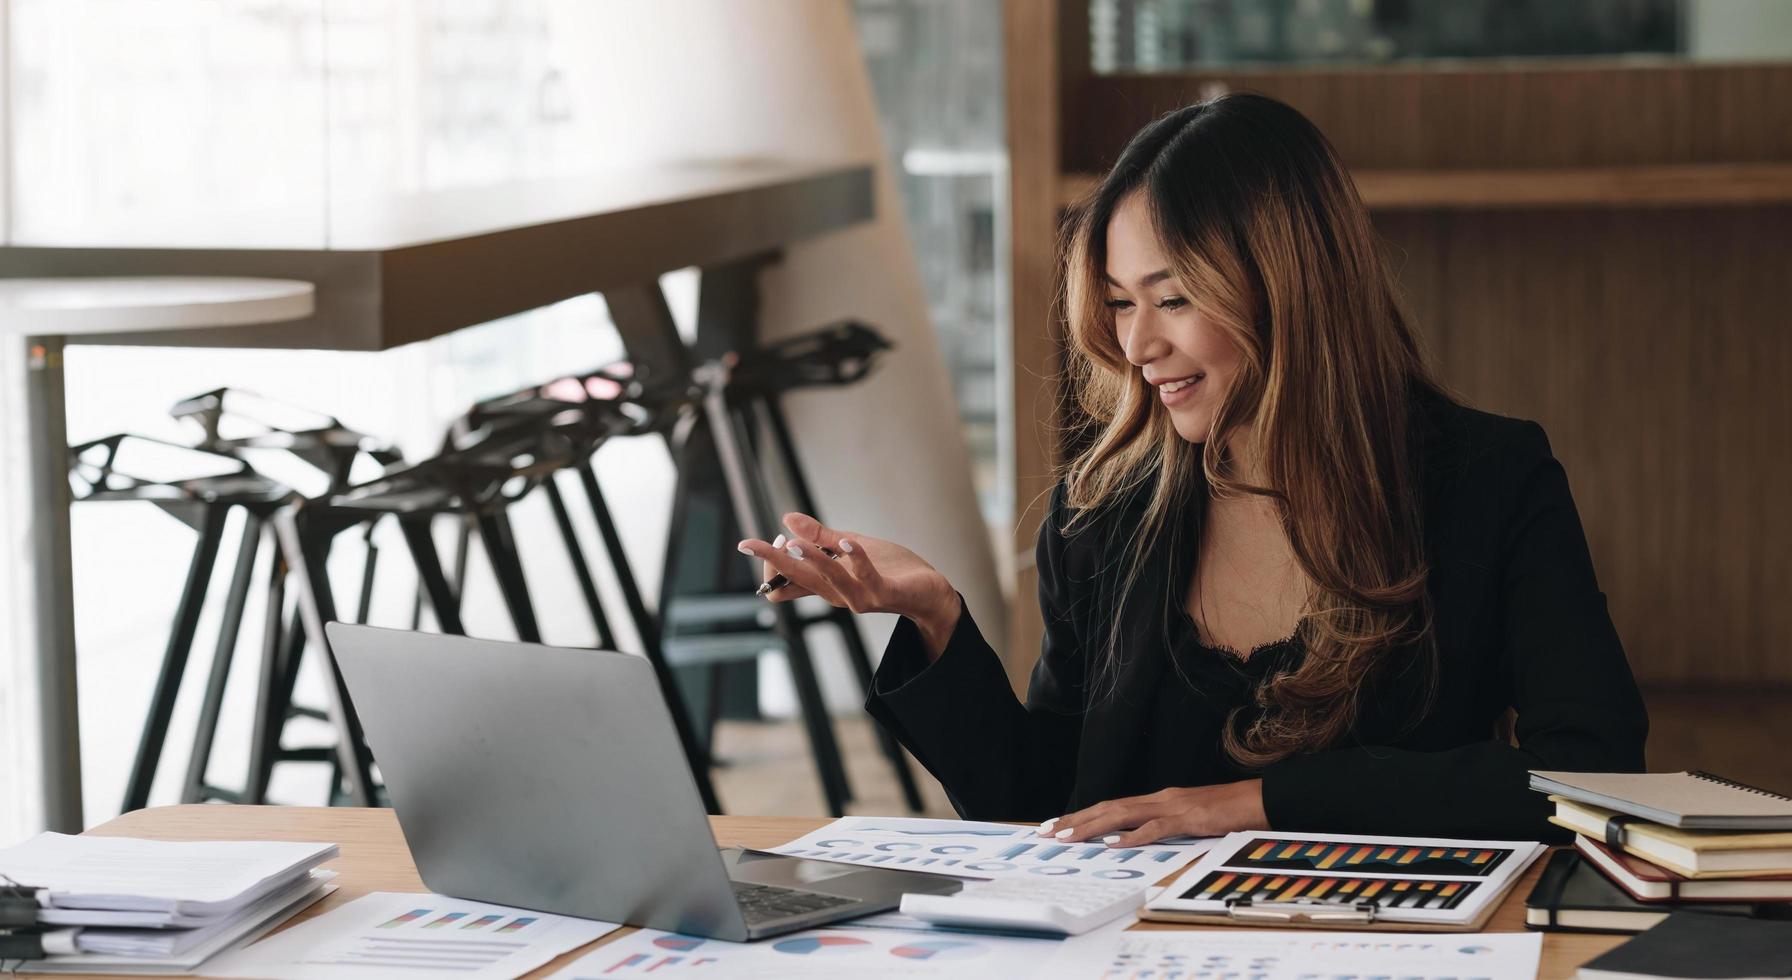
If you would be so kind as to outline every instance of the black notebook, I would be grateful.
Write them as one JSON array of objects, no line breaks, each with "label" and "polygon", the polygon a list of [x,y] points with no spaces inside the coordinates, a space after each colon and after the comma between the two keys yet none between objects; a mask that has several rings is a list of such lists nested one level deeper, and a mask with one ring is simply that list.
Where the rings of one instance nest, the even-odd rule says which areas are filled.
[{"label": "black notebook", "polygon": [[1764,920],[1677,910],[1661,923],[1581,966],[1576,976],[1582,980],[1628,980],[1632,978],[1687,978],[1691,980],[1725,980],[1732,978],[1792,977],[1792,922]]},{"label": "black notebook", "polygon": [[1544,931],[1577,932],[1641,932],[1663,921],[1674,910],[1693,907],[1714,914],[1749,916],[1758,914],[1754,903],[1680,903],[1668,901],[1642,902],[1632,897],[1575,850],[1555,851],[1525,902],[1527,928]]}]

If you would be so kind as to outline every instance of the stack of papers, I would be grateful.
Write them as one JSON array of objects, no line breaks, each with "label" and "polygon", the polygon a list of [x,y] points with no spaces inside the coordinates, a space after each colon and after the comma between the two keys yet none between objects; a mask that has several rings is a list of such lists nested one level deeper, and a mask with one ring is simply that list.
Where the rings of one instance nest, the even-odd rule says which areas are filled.
[{"label": "stack of papers", "polygon": [[47,958],[19,964],[21,972],[186,973],[222,949],[259,937],[333,890],[334,873],[314,869],[338,855],[336,844],[275,842],[174,842],[47,833],[0,852],[0,874],[37,889]]}]

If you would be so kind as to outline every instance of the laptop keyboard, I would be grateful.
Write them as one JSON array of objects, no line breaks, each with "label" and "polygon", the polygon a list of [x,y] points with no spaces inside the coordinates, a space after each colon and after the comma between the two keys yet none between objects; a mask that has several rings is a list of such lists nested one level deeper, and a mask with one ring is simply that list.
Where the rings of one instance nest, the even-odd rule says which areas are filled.
[{"label": "laptop keyboard", "polygon": [[739,881],[731,881],[735,896],[747,922],[753,924],[859,903],[859,899]]}]

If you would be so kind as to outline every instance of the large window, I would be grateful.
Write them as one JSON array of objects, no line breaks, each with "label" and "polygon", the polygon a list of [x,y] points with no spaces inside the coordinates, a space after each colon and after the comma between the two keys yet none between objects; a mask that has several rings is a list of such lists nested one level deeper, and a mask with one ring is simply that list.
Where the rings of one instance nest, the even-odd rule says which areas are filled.
[{"label": "large window", "polygon": [[[159,0],[10,0],[11,163],[9,243],[23,245],[234,243],[262,247],[324,245],[361,198],[597,170],[606,163],[590,117],[571,98],[562,67],[582,54],[568,38],[578,5],[524,0],[416,4],[335,0]],[[359,430],[393,441],[412,459],[433,453],[447,422],[476,399],[623,355],[601,298],[591,296],[380,354],[71,346],[66,357],[69,433],[75,443],[122,431],[177,441],[191,437],[166,412],[178,399],[228,385],[337,416]],[[86,812],[90,824],[115,814],[194,539],[191,530],[146,502],[77,504],[72,517]],[[655,584],[672,470],[662,448],[645,440],[611,443],[600,471],[631,476],[607,488],[646,586]],[[213,600],[203,621],[152,803],[174,801],[221,603]],[[560,643],[590,642],[575,584],[549,551],[534,549],[542,565],[529,567],[544,631]],[[220,731],[246,732],[254,683],[254,629],[246,625]],[[413,592],[400,562],[387,562],[375,590],[375,621],[405,623]],[[465,616],[476,634],[507,636],[509,623],[475,563]],[[321,801],[327,779],[323,767],[279,767],[272,796],[289,801]],[[246,762],[246,740],[225,735],[215,749],[214,772],[233,785]],[[666,279],[676,312],[689,323],[697,286],[693,272]],[[549,533],[546,503],[526,499],[515,516],[520,533]],[[355,582],[361,554],[358,542],[346,542],[332,563],[337,582]],[[321,705],[321,677],[301,677],[299,700]],[[230,573],[229,544],[213,577],[211,595],[220,596]],[[401,554],[395,530],[384,529],[373,543]],[[260,622],[259,588],[244,622]],[[0,814],[21,827],[33,814]],[[9,656],[23,650],[2,636]]]}]

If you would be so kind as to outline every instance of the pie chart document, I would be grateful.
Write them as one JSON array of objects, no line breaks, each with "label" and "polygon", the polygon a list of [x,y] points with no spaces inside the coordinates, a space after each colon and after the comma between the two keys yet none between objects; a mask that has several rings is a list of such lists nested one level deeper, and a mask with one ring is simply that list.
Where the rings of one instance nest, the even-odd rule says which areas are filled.
[{"label": "pie chart document", "polygon": [[594,979],[639,976],[723,976],[731,978],[852,978],[858,980],[885,978],[923,978],[1048,977],[1066,944],[1062,941],[937,932],[843,927],[811,930],[751,943],[735,943],[642,929],[599,947],[555,975],[553,980]]}]

